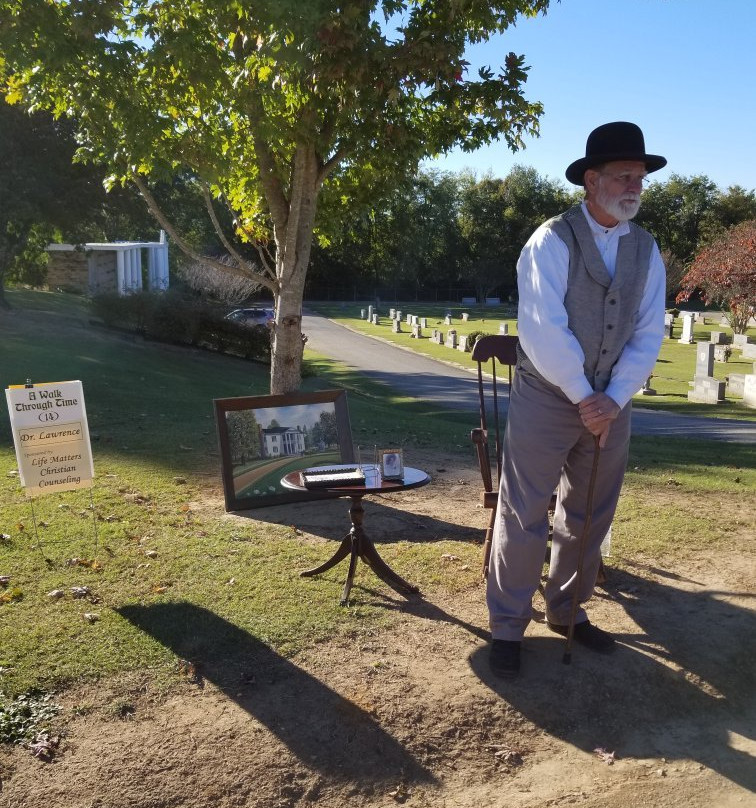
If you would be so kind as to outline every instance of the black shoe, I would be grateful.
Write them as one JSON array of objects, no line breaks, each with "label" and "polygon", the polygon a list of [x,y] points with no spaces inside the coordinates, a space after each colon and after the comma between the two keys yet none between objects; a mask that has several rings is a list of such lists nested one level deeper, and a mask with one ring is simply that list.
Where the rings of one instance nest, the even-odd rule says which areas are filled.
[{"label": "black shoe", "polygon": [[493,639],[489,656],[489,664],[492,671],[498,677],[511,679],[518,675],[520,668],[520,656],[521,642],[517,641],[510,641]]},{"label": "black shoe", "polygon": [[[615,648],[615,640],[609,633],[600,629],[592,624],[588,621],[578,623],[574,626],[573,639],[591,650],[601,653],[611,653]],[[547,622],[549,629],[554,632],[566,637],[568,633],[568,626],[559,625]]]}]

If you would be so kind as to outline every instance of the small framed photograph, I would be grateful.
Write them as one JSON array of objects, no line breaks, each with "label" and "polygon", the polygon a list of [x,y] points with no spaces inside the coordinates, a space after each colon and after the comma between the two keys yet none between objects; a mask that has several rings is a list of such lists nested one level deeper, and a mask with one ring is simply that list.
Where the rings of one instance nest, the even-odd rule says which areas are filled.
[{"label": "small framed photograph", "polygon": [[378,450],[378,463],[382,478],[389,480],[403,478],[404,472],[402,449],[386,449]]}]

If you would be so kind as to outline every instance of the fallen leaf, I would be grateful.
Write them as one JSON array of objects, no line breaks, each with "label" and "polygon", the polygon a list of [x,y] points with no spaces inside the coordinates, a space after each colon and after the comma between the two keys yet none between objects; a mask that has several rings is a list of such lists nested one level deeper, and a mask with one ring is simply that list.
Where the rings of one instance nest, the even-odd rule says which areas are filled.
[{"label": "fallen leaf", "polygon": [[91,623],[97,622],[100,618],[100,615],[96,613],[84,613],[83,615],[84,619]]},{"label": "fallen leaf", "polygon": [[615,761],[615,752],[609,752],[605,749],[601,747],[593,749],[594,752],[601,760],[611,766]]},{"label": "fallen leaf", "polygon": [[14,601],[23,600],[23,592],[20,588],[16,587],[5,592],[0,596],[0,603],[9,603]]},{"label": "fallen leaf", "polygon": [[29,748],[36,757],[46,762],[50,762],[53,758],[54,754],[60,743],[60,738],[57,736],[50,737],[47,732],[40,732],[29,745]]},{"label": "fallen leaf", "polygon": [[449,553],[445,553],[441,555],[442,560],[452,561],[456,561],[460,560],[458,556]]},{"label": "fallen leaf", "polygon": [[146,550],[144,553],[145,556],[150,558],[154,558],[158,555],[157,551],[153,550]]}]

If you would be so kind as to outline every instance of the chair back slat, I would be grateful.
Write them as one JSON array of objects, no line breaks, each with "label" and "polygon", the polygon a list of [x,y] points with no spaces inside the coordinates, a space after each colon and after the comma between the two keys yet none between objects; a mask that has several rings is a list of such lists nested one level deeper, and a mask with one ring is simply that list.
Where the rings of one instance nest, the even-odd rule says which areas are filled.
[{"label": "chair back slat", "polygon": [[[481,428],[487,433],[486,385],[483,373],[484,364],[491,363],[488,369],[491,379],[491,402],[494,421],[494,431],[493,440],[496,463],[497,485],[501,475],[502,453],[502,442],[499,415],[497,364],[506,365],[508,369],[508,381],[511,389],[512,375],[512,369],[517,361],[517,353],[518,337],[510,335],[492,335],[479,338],[473,347],[472,358],[477,364],[478,386]],[[485,446],[488,457],[488,439]]]}]

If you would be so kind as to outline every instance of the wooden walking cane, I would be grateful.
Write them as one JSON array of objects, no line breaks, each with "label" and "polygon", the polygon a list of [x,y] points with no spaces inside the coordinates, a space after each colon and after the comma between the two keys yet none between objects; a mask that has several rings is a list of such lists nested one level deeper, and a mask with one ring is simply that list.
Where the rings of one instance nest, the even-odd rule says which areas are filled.
[{"label": "wooden walking cane", "polygon": [[571,649],[575,625],[575,621],[583,575],[583,564],[586,544],[592,521],[593,498],[600,454],[600,435],[594,435],[594,455],[586,502],[586,515],[579,545],[578,554],[575,587],[573,595],[566,642],[562,663],[571,664]]}]

